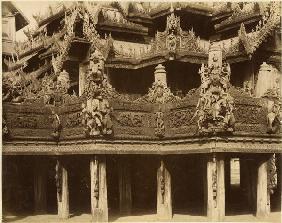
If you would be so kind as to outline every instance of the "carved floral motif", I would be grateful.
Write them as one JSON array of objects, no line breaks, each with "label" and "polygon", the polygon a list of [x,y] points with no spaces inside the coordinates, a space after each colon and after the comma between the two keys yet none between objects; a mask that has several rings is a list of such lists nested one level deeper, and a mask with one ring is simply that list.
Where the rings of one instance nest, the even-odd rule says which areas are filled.
[{"label": "carved floral motif", "polygon": [[8,135],[9,133],[9,132],[5,118],[2,118],[2,136],[4,137]]},{"label": "carved floral motif", "polygon": [[251,33],[247,33],[244,24],[242,23],[239,31],[238,32],[239,39],[240,41],[243,45],[247,54],[251,57],[254,52],[269,35],[280,23],[280,3],[278,2],[272,2],[270,3],[269,4],[269,11],[270,12],[266,11],[265,15],[263,15],[262,19],[256,27]]},{"label": "carved floral motif", "polygon": [[277,188],[277,171],[276,162],[276,158],[275,154],[272,154],[272,155],[269,161],[268,162],[268,174],[267,178],[268,184],[267,183],[268,190],[270,194],[273,194],[275,189]]}]

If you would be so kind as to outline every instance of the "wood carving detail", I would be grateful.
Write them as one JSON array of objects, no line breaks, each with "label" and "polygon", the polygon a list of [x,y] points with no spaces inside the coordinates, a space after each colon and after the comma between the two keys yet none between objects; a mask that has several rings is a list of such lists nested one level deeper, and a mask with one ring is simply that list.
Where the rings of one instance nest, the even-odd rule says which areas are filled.
[{"label": "wood carving detail", "polygon": [[82,123],[84,127],[86,136],[112,135],[113,131],[112,128],[113,126],[111,118],[112,107],[110,105],[107,99],[109,87],[107,79],[104,75],[104,58],[99,51],[95,50],[91,55],[90,60],[90,65],[87,73],[86,80],[86,86],[83,95],[86,99],[85,103],[82,103],[82,110],[81,115],[82,119]]},{"label": "wood carving detail", "polygon": [[209,62],[208,66],[204,65],[203,64],[199,72],[201,76],[201,87],[200,98],[198,102],[197,108],[198,122],[199,133],[204,134],[224,132],[233,132],[234,130],[235,119],[233,113],[233,107],[234,101],[227,91],[229,85],[230,75],[231,74],[230,65],[226,63],[222,63],[222,49],[215,45],[212,45],[209,54]]},{"label": "wood carving detail", "polygon": [[58,201],[61,202],[62,200],[62,167],[59,160],[58,159],[56,164],[55,171],[56,171],[55,178],[57,191],[58,197]]}]

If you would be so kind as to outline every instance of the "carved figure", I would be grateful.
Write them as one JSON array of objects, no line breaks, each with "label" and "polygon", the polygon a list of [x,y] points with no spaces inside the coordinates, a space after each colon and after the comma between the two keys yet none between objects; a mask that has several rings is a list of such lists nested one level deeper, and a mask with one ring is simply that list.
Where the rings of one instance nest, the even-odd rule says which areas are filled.
[{"label": "carved figure", "polygon": [[155,135],[160,136],[158,137],[163,137],[165,133],[164,119],[164,115],[163,112],[159,111],[155,113],[156,117],[156,122]]},{"label": "carved figure", "polygon": [[53,110],[52,113],[52,119],[53,133],[51,134],[53,138],[58,139],[60,137],[60,133],[62,128],[61,122],[58,114],[56,114]]},{"label": "carved figure", "polygon": [[234,131],[235,119],[233,113],[233,98],[227,93],[227,89],[229,84],[231,70],[229,64],[225,63],[222,63],[221,51],[219,51],[216,47],[212,46],[211,48],[212,50],[209,56],[209,66],[202,65],[198,73],[201,75],[201,83],[200,98],[197,105],[195,114],[192,119],[198,114],[198,127],[200,133],[212,133],[228,131],[230,132]]},{"label": "carved figure", "polygon": [[86,87],[84,93],[86,97],[86,103],[82,103],[82,122],[85,128],[85,133],[87,136],[110,135],[113,133],[112,128],[113,127],[110,114],[111,114],[112,109],[109,104],[108,100],[105,99],[106,91],[109,86],[107,82],[103,71],[104,69],[104,59],[101,53],[96,51],[91,54],[89,66],[86,79]]},{"label": "carved figure", "polygon": [[280,131],[281,120],[280,115],[280,104],[276,103],[274,103],[270,111],[267,116],[267,133],[273,134],[281,132]]}]

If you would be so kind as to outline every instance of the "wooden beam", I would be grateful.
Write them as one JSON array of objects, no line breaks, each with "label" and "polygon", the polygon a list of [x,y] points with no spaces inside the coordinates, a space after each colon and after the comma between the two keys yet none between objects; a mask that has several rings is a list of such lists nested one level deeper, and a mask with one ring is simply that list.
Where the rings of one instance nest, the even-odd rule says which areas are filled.
[{"label": "wooden beam", "polygon": [[167,169],[165,161],[162,158],[160,161],[159,167],[157,171],[157,215],[158,219],[164,220],[168,220],[172,219],[172,209],[171,188],[171,176],[169,170]]},{"label": "wooden beam", "polygon": [[123,215],[129,215],[131,214],[132,206],[132,200],[131,181],[131,177],[130,168],[131,170],[130,160],[126,158],[123,157],[119,159],[118,173],[119,177],[119,202],[120,214]]},{"label": "wooden beam", "polygon": [[68,172],[66,162],[61,158],[57,160],[56,171],[56,179],[57,193],[58,213],[59,218],[64,219],[70,218],[69,217],[69,198],[68,179]]},{"label": "wooden beam", "polygon": [[46,213],[47,209],[47,178],[46,180],[47,176],[46,160],[43,158],[39,157],[35,157],[34,170],[34,211],[37,215],[38,214]]},{"label": "wooden beam", "polygon": [[257,160],[257,201],[256,216],[259,217],[266,217],[270,214],[270,210],[269,193],[267,186],[268,181],[267,180],[267,170],[268,160],[269,158],[266,154],[266,157],[259,157]]},{"label": "wooden beam", "polygon": [[224,158],[223,154],[213,154],[212,156],[208,156],[207,163],[207,215],[210,220],[215,221],[221,221],[224,219],[225,213],[225,191],[224,168]]},{"label": "wooden beam", "polygon": [[102,156],[95,156],[91,158],[90,163],[91,188],[91,210],[93,222],[107,222],[108,220],[108,212],[107,191],[106,170],[106,161],[105,157],[101,155]]}]

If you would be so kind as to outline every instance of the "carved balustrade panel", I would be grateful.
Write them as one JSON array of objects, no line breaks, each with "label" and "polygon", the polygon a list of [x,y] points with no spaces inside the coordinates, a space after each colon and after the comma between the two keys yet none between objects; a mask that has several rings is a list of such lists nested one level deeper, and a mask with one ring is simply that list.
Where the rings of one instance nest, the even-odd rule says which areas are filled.
[{"label": "carved balustrade panel", "polygon": [[262,134],[266,133],[267,109],[264,105],[264,103],[263,99],[256,98],[252,97],[245,92],[241,89],[233,87],[229,89],[229,93],[233,96],[235,106],[234,113],[235,121],[236,119],[235,128],[236,132],[253,133],[258,134]]},{"label": "carved balustrade panel", "polygon": [[118,138],[120,137],[124,138],[125,137],[135,137],[141,139],[143,138],[154,137],[154,131],[155,121],[153,111],[153,105],[148,103],[120,103],[117,101],[111,102],[114,109],[112,116],[114,136]]},{"label": "carved balustrade panel", "polygon": [[[186,97],[169,103],[162,104],[145,102],[147,103],[125,101],[114,99],[108,101],[112,107],[111,118],[113,125],[113,135],[105,137],[97,136],[106,139],[135,139],[139,140],[146,139],[165,139],[178,137],[180,138],[198,135],[198,125],[196,115],[196,108],[199,95],[199,89],[195,89],[188,93]],[[82,109],[81,104],[84,99],[81,99],[71,104],[70,103],[54,106],[32,103],[34,104],[19,104],[3,103],[3,115],[9,134],[9,140],[20,138],[43,140],[54,140],[52,133],[59,133],[58,139],[62,140],[79,139],[77,138],[85,139],[84,130],[81,113]],[[241,89],[231,87],[229,93],[234,99],[235,130],[236,134],[247,133],[258,135],[267,133],[267,116],[268,112],[263,99],[254,98],[250,96]]]},{"label": "carved balustrade panel", "polygon": [[52,122],[50,118],[51,110],[47,107],[34,106],[30,106],[11,104],[9,105],[4,103],[3,108],[3,117],[5,118],[6,124],[9,134],[9,138],[26,138],[47,139],[51,139],[50,134],[49,134],[52,128]]}]

